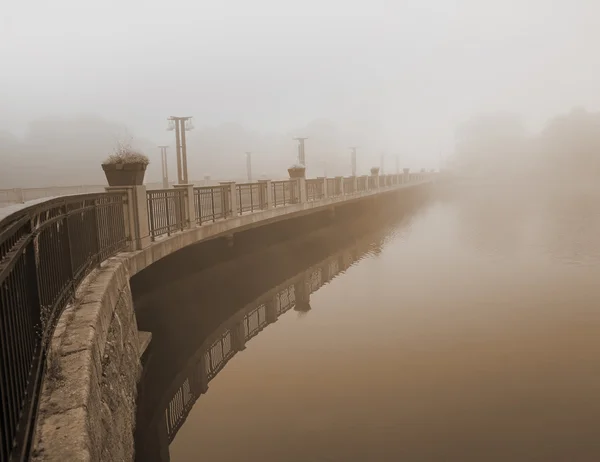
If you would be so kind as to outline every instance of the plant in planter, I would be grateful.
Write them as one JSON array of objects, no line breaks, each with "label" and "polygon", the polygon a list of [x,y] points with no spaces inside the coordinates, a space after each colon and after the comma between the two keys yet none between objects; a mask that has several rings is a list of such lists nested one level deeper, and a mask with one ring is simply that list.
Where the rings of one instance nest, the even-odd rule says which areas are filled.
[{"label": "plant in planter", "polygon": [[107,179],[110,186],[121,186],[142,185],[146,168],[149,163],[148,157],[142,153],[132,148],[129,143],[120,142],[114,152],[101,164]]},{"label": "plant in planter", "polygon": [[304,178],[305,176],[305,166],[299,164],[295,164],[288,168],[288,172],[291,179]]},{"label": "plant in planter", "polygon": [[371,175],[375,176],[379,174],[380,168],[378,167],[373,167],[370,169]]}]

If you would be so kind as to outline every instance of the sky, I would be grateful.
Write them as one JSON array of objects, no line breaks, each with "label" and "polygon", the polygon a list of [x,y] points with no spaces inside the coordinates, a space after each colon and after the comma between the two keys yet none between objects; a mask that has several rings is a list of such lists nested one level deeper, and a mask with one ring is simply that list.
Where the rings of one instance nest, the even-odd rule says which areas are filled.
[{"label": "sky", "polygon": [[136,134],[159,144],[172,144],[173,133],[165,131],[168,115],[193,115],[196,127],[238,123],[248,130],[263,133],[284,133],[318,119],[330,120],[348,134],[348,146],[362,142],[363,151],[393,153],[427,165],[453,151],[455,127],[475,113],[499,111],[519,114],[531,130],[539,130],[548,119],[577,105],[592,110],[600,109],[600,56],[595,48],[600,39],[597,19],[600,13],[600,1],[507,0],[404,0],[307,0],[300,2],[265,0],[178,1],[136,0],[114,1],[34,0],[4,3],[0,12],[0,128],[21,135],[31,121],[41,117],[92,114],[123,123]]}]

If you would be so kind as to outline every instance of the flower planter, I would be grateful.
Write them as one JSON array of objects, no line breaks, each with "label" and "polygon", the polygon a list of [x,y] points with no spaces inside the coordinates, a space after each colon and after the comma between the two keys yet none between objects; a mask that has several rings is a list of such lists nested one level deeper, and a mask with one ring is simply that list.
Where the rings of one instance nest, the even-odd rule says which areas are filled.
[{"label": "flower planter", "polygon": [[304,178],[305,176],[305,167],[303,166],[293,166],[287,169],[290,177],[290,179]]},{"label": "flower planter", "polygon": [[370,169],[371,175],[375,176],[379,174],[380,168],[378,167],[373,167]]},{"label": "flower planter", "polygon": [[142,163],[128,163],[126,164],[102,164],[102,167],[106,176],[109,186],[123,186],[142,185],[143,183],[145,172],[147,165]]}]

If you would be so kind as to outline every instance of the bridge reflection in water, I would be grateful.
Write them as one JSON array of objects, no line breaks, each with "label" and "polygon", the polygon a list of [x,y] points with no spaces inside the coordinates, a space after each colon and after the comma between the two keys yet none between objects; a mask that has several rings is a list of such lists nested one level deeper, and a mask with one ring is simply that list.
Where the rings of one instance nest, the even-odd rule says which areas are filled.
[{"label": "bridge reflection in water", "polygon": [[[295,275],[284,280],[276,267],[272,267],[269,282],[280,278],[280,282],[257,297],[233,313],[221,309],[222,304],[210,302],[212,308],[223,313],[220,320],[200,324],[210,324],[218,326],[205,336],[198,348],[190,354],[182,353],[183,347],[176,352],[171,343],[177,341],[175,329],[161,342],[159,333],[154,340],[153,351],[162,355],[161,359],[153,363],[151,358],[147,369],[153,370],[143,379],[140,391],[136,441],[136,457],[137,461],[170,460],[168,446],[173,440],[199,397],[207,392],[209,383],[237,353],[245,349],[247,343],[264,329],[291,309],[301,314],[310,311],[310,299],[312,294],[365,256],[379,254],[382,245],[389,233],[398,229],[398,222],[402,220],[407,224],[410,213],[408,209],[402,214],[384,224],[362,226],[360,230],[337,226],[326,231],[324,236],[319,237],[321,251],[312,252],[313,263],[297,271]],[[191,292],[197,291],[196,297],[211,300],[211,295],[198,286],[197,281],[182,283]],[[222,291],[214,285],[219,276],[208,277],[204,274],[203,279],[213,280],[205,285],[209,291]],[[242,273],[256,269],[248,262],[237,263],[236,270]],[[180,295],[186,290],[179,288],[169,289],[186,299],[191,295]],[[337,251],[323,258],[326,250],[337,247]],[[181,356],[188,357],[187,361],[173,365]],[[234,281],[241,282],[234,276],[226,282],[235,286]],[[244,288],[231,287],[232,291],[245,292]],[[171,347],[170,355],[160,351]],[[158,303],[156,297],[151,297],[153,305]],[[272,250],[274,259],[278,255],[277,250]],[[257,267],[263,268],[266,263],[258,263]],[[140,318],[144,318],[142,306]],[[287,258],[278,256],[279,261]]]}]

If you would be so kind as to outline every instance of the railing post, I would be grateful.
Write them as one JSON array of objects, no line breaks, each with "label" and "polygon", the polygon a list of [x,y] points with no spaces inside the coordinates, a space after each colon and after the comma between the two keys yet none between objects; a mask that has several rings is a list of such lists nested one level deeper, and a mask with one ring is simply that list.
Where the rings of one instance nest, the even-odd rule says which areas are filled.
[{"label": "railing post", "polygon": [[408,168],[403,168],[403,183],[405,184],[410,182],[410,169]]},{"label": "railing post", "polygon": [[196,226],[196,212],[194,202],[194,184],[177,184],[173,186],[175,189],[184,191],[184,209],[182,215],[185,221],[185,228],[192,228]]},{"label": "railing post", "polygon": [[329,197],[329,193],[327,187],[327,182],[328,184],[327,177],[320,177],[317,179],[321,179],[323,182],[323,199],[327,199]]},{"label": "railing post", "polygon": [[120,192],[127,197],[124,209],[124,216],[125,230],[128,241],[129,251],[140,250],[150,245],[151,241],[149,227],[146,187],[143,185],[133,185],[131,186],[118,186],[105,188],[107,192]]},{"label": "railing post", "polygon": [[21,204],[25,202],[24,193],[23,189],[21,188],[16,188],[13,190],[15,194],[16,202],[21,203]]},{"label": "railing post", "polygon": [[339,186],[340,196],[344,196],[345,194],[345,185],[344,178],[343,176],[340,176],[336,177],[336,182]]},{"label": "railing post", "polygon": [[197,388],[196,390],[197,394],[205,394],[208,390],[208,376],[207,371],[206,356],[204,352],[200,357],[195,372],[195,380]]},{"label": "railing post", "polygon": [[307,202],[307,193],[306,182],[306,178],[302,177],[297,179],[298,185],[299,199],[298,203],[303,203]]},{"label": "railing post", "polygon": [[310,291],[307,279],[306,271],[299,278],[294,285],[295,299],[296,304],[295,311],[303,312],[307,312],[311,309],[310,304]]},{"label": "railing post", "polygon": [[241,351],[245,349],[245,337],[244,318],[242,320],[233,326],[231,330],[232,340],[232,348],[237,352]]},{"label": "railing post", "polygon": [[240,204],[238,204],[237,195],[237,189],[236,182],[220,182],[221,185],[228,187],[229,191],[228,197],[229,199],[229,203],[231,207],[231,216],[236,218],[239,214],[239,208]]},{"label": "railing post", "polygon": [[276,322],[278,318],[278,315],[274,298],[271,299],[266,302],[265,303],[266,322],[270,324]]},{"label": "railing post", "polygon": [[[274,207],[273,201],[272,182],[271,180],[258,180],[261,185],[261,209],[270,209]],[[266,193],[264,188],[266,187]]]},{"label": "railing post", "polygon": [[358,178],[357,176],[353,176],[353,194],[356,194],[358,191]]},{"label": "railing post", "polygon": [[379,173],[379,167],[375,167],[371,168],[371,175],[373,179],[373,184],[374,188],[372,189],[376,189],[376,190],[380,188]]}]

